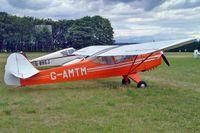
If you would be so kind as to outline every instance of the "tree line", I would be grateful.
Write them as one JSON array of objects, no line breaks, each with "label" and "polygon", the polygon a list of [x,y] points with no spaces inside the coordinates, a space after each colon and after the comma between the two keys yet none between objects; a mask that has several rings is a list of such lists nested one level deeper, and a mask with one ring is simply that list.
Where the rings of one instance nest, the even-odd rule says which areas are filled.
[{"label": "tree line", "polygon": [[113,29],[109,20],[100,16],[96,16],[92,17],[87,16],[80,19],[74,20],[60,20],[56,21],[51,19],[40,19],[32,17],[24,17],[14,16],[4,12],[0,12],[0,51],[12,52],[19,51],[53,51],[61,49],[68,47],[73,47],[77,49],[84,48],[82,47],[93,45],[111,45],[114,43],[113,36]]},{"label": "tree line", "polygon": [[[22,17],[11,15],[5,12],[0,12],[0,52],[8,52],[25,51],[38,52],[47,51],[47,52],[59,50],[68,47],[73,47],[77,49],[92,45],[110,45],[114,44],[113,33],[113,29],[109,20],[100,16],[96,16],[92,17],[87,16],[80,19],[74,20],[60,20],[56,21],[51,19],[40,19],[32,17]],[[184,46],[169,51],[176,51],[174,52],[181,51],[192,51],[195,49],[200,49],[200,42],[196,42],[191,45]]]},{"label": "tree line", "polygon": [[194,52],[195,49],[200,50],[200,42],[197,41],[195,42],[194,43],[183,46],[173,49],[169,50],[169,52]]}]

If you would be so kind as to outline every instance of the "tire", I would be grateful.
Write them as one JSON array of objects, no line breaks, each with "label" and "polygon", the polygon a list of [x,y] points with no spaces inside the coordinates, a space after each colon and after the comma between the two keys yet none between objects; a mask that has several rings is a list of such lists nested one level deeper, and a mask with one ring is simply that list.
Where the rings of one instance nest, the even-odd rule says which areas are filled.
[{"label": "tire", "polygon": [[137,88],[146,88],[147,87],[147,83],[145,81],[141,81],[137,84]]},{"label": "tire", "polygon": [[131,81],[128,77],[126,82],[125,78],[123,78],[122,81],[122,85],[127,85],[131,83]]}]

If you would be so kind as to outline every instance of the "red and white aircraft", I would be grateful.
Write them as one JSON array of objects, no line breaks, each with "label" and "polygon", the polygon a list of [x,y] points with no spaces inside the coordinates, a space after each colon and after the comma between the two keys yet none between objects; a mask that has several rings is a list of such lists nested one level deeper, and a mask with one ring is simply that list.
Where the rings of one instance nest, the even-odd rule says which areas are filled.
[{"label": "red and white aircraft", "polygon": [[195,39],[184,39],[182,40],[176,40],[156,42],[145,43],[141,44],[121,45],[94,46],[90,46],[79,50],[74,52],[73,55],[77,56],[81,56],[85,58],[74,60],[67,63],[63,66],[56,67],[45,70],[39,70],[32,65],[26,57],[22,54],[18,53],[14,53],[9,56],[5,67],[5,71],[4,80],[7,85],[24,86],[40,84],[46,84],[60,82],[67,82],[72,81],[111,77],[122,76],[122,84],[129,84],[131,80],[137,83],[137,87],[142,88],[147,86],[146,82],[142,81],[138,75],[139,72],[143,72],[151,69],[161,65],[163,59],[168,66],[169,63],[164,55],[162,51],[170,49],[189,44],[195,41]]}]

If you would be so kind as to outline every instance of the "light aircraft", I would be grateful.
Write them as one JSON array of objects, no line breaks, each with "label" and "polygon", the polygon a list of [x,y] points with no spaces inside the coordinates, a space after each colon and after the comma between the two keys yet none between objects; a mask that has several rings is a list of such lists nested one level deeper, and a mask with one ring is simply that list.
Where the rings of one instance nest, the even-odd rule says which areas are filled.
[{"label": "light aircraft", "polygon": [[193,57],[196,58],[200,58],[200,52],[196,49],[195,51],[194,49]]},{"label": "light aircraft", "polygon": [[63,66],[52,68],[45,70],[39,70],[35,68],[23,54],[18,53],[14,53],[9,56],[5,67],[5,71],[4,80],[7,85],[24,86],[40,84],[46,84],[60,82],[67,82],[72,81],[93,79],[100,78],[106,78],[111,77],[122,76],[122,84],[130,84],[131,80],[135,82],[138,88],[143,88],[147,87],[147,83],[141,80],[138,74],[145,71],[150,70],[162,64],[162,58],[169,67],[169,63],[163,53],[164,50],[168,50],[174,48],[188,44],[193,43],[196,39],[184,39],[182,40],[176,40],[155,42],[145,43],[140,44],[120,45],[91,46],[73,52],[73,55],[80,56],[85,56],[82,59],[74,61],[69,62]]},{"label": "light aircraft", "polygon": [[72,53],[76,51],[74,48],[65,48],[67,49],[63,49],[49,54],[33,59],[29,61],[35,66],[38,67],[54,66],[62,66],[69,62],[73,60],[77,60],[83,58],[80,56],[72,55]]}]

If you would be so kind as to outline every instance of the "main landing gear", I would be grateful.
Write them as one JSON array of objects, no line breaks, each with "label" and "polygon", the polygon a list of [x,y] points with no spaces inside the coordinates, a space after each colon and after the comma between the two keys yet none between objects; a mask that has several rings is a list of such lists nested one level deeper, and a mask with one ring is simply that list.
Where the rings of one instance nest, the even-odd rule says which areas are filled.
[{"label": "main landing gear", "polygon": [[140,88],[146,88],[147,87],[147,83],[144,81],[142,81],[138,75],[139,74],[133,74],[129,75],[123,76],[122,83],[122,85],[127,85],[131,83],[131,79],[132,80],[136,83],[137,83],[137,87]]},{"label": "main landing gear", "polygon": [[147,87],[147,83],[144,81],[139,81],[141,82],[137,83],[137,87],[140,88],[146,88]]},{"label": "main landing gear", "polygon": [[127,85],[131,83],[131,82],[130,78],[126,77],[125,76],[122,80],[122,85]]}]

